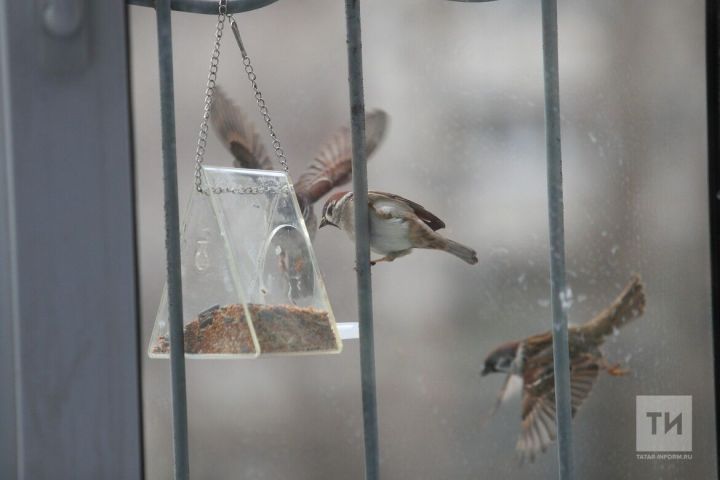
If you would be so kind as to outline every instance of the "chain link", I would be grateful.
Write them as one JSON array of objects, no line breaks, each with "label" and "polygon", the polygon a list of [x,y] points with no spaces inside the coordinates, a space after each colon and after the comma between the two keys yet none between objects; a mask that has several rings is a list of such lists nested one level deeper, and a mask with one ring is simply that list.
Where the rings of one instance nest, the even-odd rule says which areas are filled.
[{"label": "chain link", "polygon": [[229,19],[232,30],[242,54],[242,60],[245,71],[253,89],[257,105],[265,123],[269,131],[272,142],[272,146],[283,170],[287,173],[288,169],[287,158],[276,133],[274,129],[267,105],[258,86],[257,80],[257,76],[254,71],[252,64],[243,44],[237,24],[233,16],[229,15]]},{"label": "chain link", "polygon": [[197,191],[203,193],[201,167],[206,149],[209,126],[208,124],[216,82],[219,63],[221,41],[227,15],[227,0],[219,0],[218,7],[217,21],[215,33],[215,40],[211,54],[211,58],[208,76],[206,84],[203,115],[198,136],[195,159],[195,186]]},{"label": "chain link", "polygon": [[214,186],[210,187],[210,191],[214,194],[250,194],[254,195],[274,192],[275,193],[286,193],[291,191],[289,185],[278,185],[274,183],[259,184],[261,185],[240,187],[228,186]]}]

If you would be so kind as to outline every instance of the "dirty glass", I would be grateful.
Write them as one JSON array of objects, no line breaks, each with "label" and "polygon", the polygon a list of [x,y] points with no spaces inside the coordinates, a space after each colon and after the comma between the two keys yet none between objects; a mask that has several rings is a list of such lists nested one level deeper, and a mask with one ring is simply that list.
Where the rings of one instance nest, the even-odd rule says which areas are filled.
[{"label": "dirty glass", "polygon": [[[362,1],[366,104],[389,113],[388,134],[368,163],[370,189],[399,194],[423,205],[446,223],[445,235],[476,249],[479,263],[471,266],[442,253],[423,250],[373,268],[381,464],[382,476],[393,479],[552,478],[557,472],[556,445],[521,465],[515,449],[521,429],[521,396],[510,396],[491,417],[504,374],[481,375],[486,357],[501,344],[550,330],[550,323],[540,4],[515,0],[473,4],[431,0]],[[581,325],[609,306],[635,274],[641,276],[645,301],[640,317],[611,330],[601,348],[608,362],[572,421],[577,478],[713,478],[716,472],[712,369],[706,151],[703,1],[559,1],[560,69],[568,281],[571,292],[565,299],[571,324]],[[347,339],[341,355],[262,359],[251,362],[223,361],[188,362],[190,461],[192,478],[295,479],[362,479],[362,419],[357,342]],[[291,174],[296,180],[330,135],[349,120],[343,2],[283,1],[237,18],[289,160]],[[144,346],[148,343],[164,280],[160,132],[154,14],[150,9],[132,7],[130,17]],[[192,192],[193,157],[214,24],[213,16],[173,15],[178,152],[181,205]],[[691,396],[692,450],[682,459],[653,459],[637,453],[636,409],[646,396]],[[166,360],[143,359],[146,463],[148,478],[168,478],[172,469],[169,366]],[[337,322],[356,321],[354,246],[343,232],[325,227],[312,242]],[[229,35],[225,40],[218,82],[264,134],[237,52]],[[211,133],[207,156],[230,167],[233,158]]]}]

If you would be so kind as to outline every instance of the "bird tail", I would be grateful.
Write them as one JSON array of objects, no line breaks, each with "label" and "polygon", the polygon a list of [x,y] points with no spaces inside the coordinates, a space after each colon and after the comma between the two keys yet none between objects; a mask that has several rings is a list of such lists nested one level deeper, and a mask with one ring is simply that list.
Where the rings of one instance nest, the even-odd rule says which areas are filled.
[{"label": "bird tail", "polygon": [[472,249],[461,244],[457,242],[447,239],[446,244],[445,250],[466,262],[470,264],[474,264],[478,263],[477,253]]},{"label": "bird tail", "polygon": [[602,336],[611,334],[614,330],[620,328],[631,321],[639,317],[644,313],[645,303],[646,302],[643,284],[639,275],[634,275],[621,293],[610,306],[601,312],[582,328],[594,334]]}]

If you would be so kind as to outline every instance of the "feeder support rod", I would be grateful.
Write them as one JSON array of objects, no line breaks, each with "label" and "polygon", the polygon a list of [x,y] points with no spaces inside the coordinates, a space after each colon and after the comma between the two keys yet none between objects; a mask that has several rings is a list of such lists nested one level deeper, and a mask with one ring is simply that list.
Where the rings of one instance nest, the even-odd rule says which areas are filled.
[{"label": "feeder support rod", "polygon": [[156,5],[161,107],[163,172],[166,239],[167,281],[167,294],[169,310],[170,350],[170,359],[172,390],[174,480],[189,480],[189,468],[188,431],[186,389],[183,320],[180,248],[180,232],[178,198],[174,94],[171,23],[171,0],[157,0]]},{"label": "feeder support rod", "polygon": [[558,447],[559,475],[560,480],[570,480],[574,479],[571,427],[572,416],[571,410],[570,364],[569,355],[567,314],[566,309],[571,299],[566,286],[563,201],[559,83],[558,48],[557,0],[542,0],[542,16],[545,104],[549,228],[551,279],[551,300],[553,321],[552,327]]},{"label": "feeder support rod", "polygon": [[356,263],[362,398],[365,454],[365,479],[370,480],[379,480],[379,469],[378,428],[375,371],[371,273],[370,269],[368,187],[365,144],[365,114],[363,82],[360,8],[360,0],[346,0],[347,39],[352,143],[352,174],[355,214]]}]

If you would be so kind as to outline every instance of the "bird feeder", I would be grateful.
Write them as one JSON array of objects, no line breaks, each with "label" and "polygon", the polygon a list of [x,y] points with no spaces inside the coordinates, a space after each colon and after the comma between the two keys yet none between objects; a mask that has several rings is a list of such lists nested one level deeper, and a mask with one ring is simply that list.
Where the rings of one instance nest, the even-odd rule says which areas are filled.
[{"label": "bird feeder", "polygon": [[[203,166],[199,171],[203,188],[192,192],[181,234],[181,268],[185,354],[189,358],[253,358],[264,355],[337,353],[341,351],[342,343],[299,205],[286,172]],[[158,311],[148,353],[152,358],[167,358],[169,354],[169,308],[166,285]]]}]

